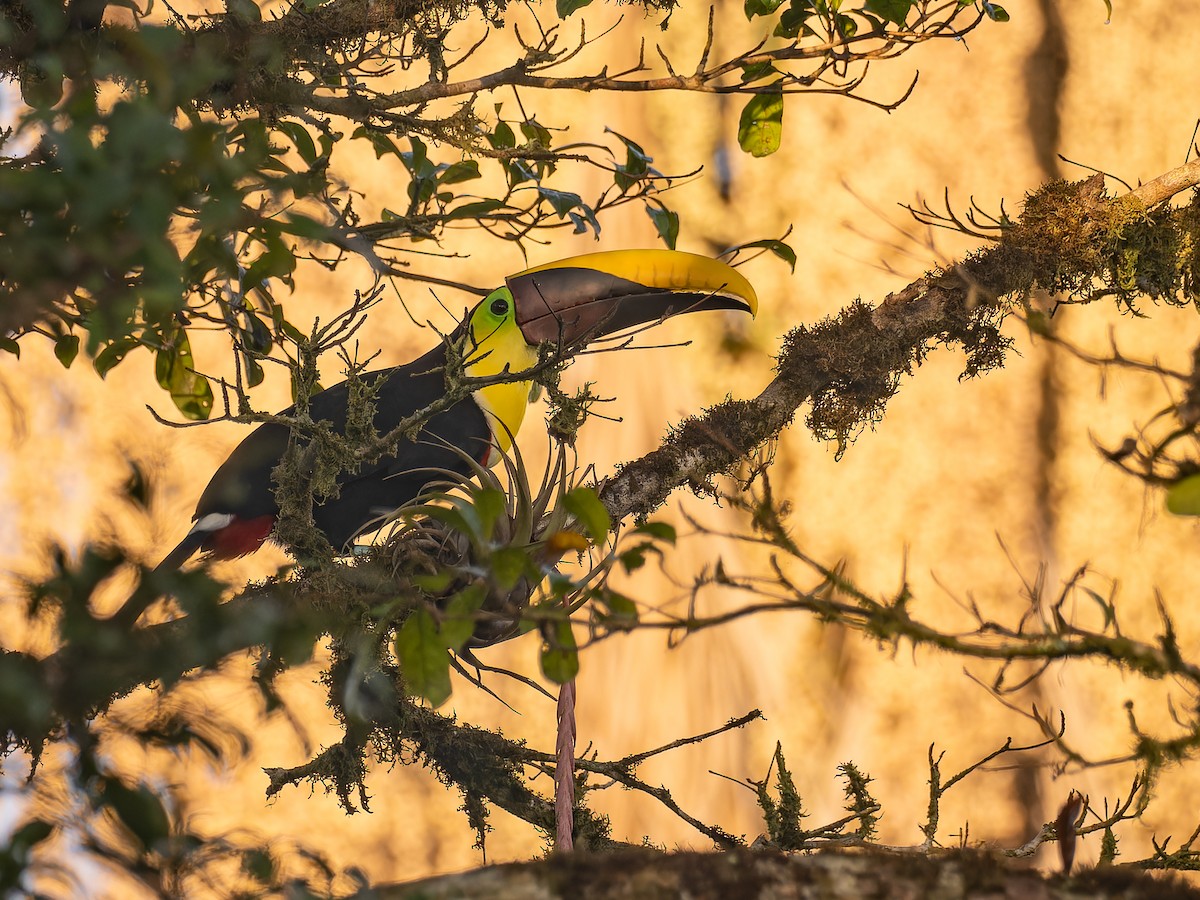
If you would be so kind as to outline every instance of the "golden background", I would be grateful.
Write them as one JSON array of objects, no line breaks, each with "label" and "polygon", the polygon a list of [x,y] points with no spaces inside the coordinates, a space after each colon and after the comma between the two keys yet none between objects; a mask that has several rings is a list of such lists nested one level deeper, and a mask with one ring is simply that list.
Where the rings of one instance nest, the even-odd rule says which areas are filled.
[{"label": "golden background", "polygon": [[[707,168],[670,198],[684,217],[679,248],[707,252],[795,227],[796,272],[763,256],[742,269],[758,288],[763,311],[744,331],[754,350],[734,360],[719,350],[722,329],[744,326],[705,315],[666,325],[649,342],[694,341],[690,347],[585,356],[568,371],[571,385],[590,381],[616,400],[583,430],[579,457],[605,471],[654,447],[669,424],[726,396],[750,397],[768,382],[779,337],[790,327],[832,314],[858,296],[871,304],[975,244],[918,226],[898,205],[950,196],[956,207],[1017,208],[1021,197],[1053,175],[1054,152],[1136,184],[1184,162],[1198,112],[1200,8],[1145,0],[1118,0],[1110,25],[1102,2],[1011,1],[1009,25],[985,23],[964,42],[935,42],[873,69],[864,92],[885,101],[901,94],[917,68],[921,77],[913,97],[891,114],[837,97],[803,96],[788,100],[781,152],[757,161],[736,149],[739,99],[669,94],[521,95],[545,124],[579,123],[564,139],[587,139],[601,124],[639,140],[664,172]],[[969,625],[957,603],[969,597],[996,619],[1013,624],[1028,605],[1021,588],[1043,568],[1049,593],[1085,562],[1097,571],[1093,586],[1119,582],[1118,609],[1127,633],[1150,640],[1158,631],[1153,592],[1161,591],[1187,653],[1200,643],[1189,578],[1198,526],[1164,513],[1160,499],[1102,459],[1092,441],[1113,447],[1170,400],[1158,380],[1115,370],[1104,374],[1030,339],[1015,320],[1007,326],[1017,345],[1004,370],[961,382],[962,354],[939,349],[901,388],[878,427],[861,435],[840,460],[797,423],[778,445],[774,488],[795,505],[791,526],[801,547],[883,597],[909,578],[920,615],[953,628]],[[761,779],[780,740],[815,825],[843,814],[836,764],[850,759],[874,777],[886,843],[918,844],[926,806],[929,745],[945,750],[948,775],[1014,737],[1019,745],[1040,737],[1032,723],[1002,706],[964,673],[989,681],[993,667],[927,651],[890,648],[796,613],[748,618],[669,647],[662,632],[615,638],[586,651],[579,680],[579,743],[610,759],[712,728],[755,707],[767,721],[644,764],[643,778],[666,785],[687,812],[751,839],[763,829],[751,791],[709,773]],[[101,382],[81,359],[65,374],[47,347],[30,340],[20,360],[0,357],[0,541],[2,570],[28,575],[42,570],[48,540],[69,546],[113,534],[153,562],[183,534],[202,486],[245,429],[231,424],[175,430],[154,423],[145,404],[171,415],[169,400],[154,385],[151,358],[136,354]],[[268,804],[261,766],[294,766],[337,738],[311,665],[282,681],[312,747],[278,714],[263,722],[257,695],[232,679],[204,701],[252,731],[254,748],[236,767],[123,758],[186,785],[194,827],[215,833],[237,827],[311,846],[380,880],[405,879],[478,865],[459,798],[416,766],[371,772],[372,814],[345,816],[332,796],[291,788]],[[1031,837],[1076,787],[1096,800],[1125,792],[1133,770],[1118,766],[1057,774],[1052,754],[1000,761],[947,796],[938,838],[949,845],[964,825],[972,838],[1014,845]],[[1133,699],[1143,727],[1170,729],[1165,687],[1096,666],[1056,665],[1015,704],[1065,712],[1070,740],[1096,758],[1122,755],[1132,745],[1122,704]],[[1060,334],[1099,353],[1113,335],[1124,352],[1185,369],[1198,335],[1195,309],[1156,308],[1145,321],[1098,304],[1059,312]],[[579,70],[656,39],[684,71],[700,52],[707,6],[678,9],[666,34],[634,9],[598,5],[585,11],[590,33],[624,19]],[[546,749],[553,745],[554,705],[517,684],[497,687],[520,716],[458,681],[446,711]],[[648,798],[614,789],[592,796],[620,839],[704,848],[705,839]],[[1186,766],[1168,773],[1144,821],[1120,828],[1123,854],[1145,855],[1151,835],[1188,834],[1195,825],[1196,773]],[[518,249],[451,232],[445,261],[414,259],[417,268],[479,285],[526,266]],[[332,274],[313,266],[301,269],[289,310],[299,324],[342,307],[370,276],[352,262]],[[409,360],[437,338],[415,327],[392,296],[373,312],[360,342],[388,366]],[[588,250],[658,245],[648,219],[630,209],[604,220],[601,237],[556,235],[551,246],[529,248],[531,264]],[[404,184],[397,159],[376,160],[367,145],[344,150],[340,172],[368,211],[399,202],[388,183]],[[683,581],[721,555],[733,572],[763,566],[763,554],[715,538],[685,535],[668,568]],[[114,505],[130,457],[150,467],[157,490],[152,520],[134,518]],[[487,860],[529,859],[543,844],[527,825],[495,811]],[[738,528],[738,516],[679,493],[661,516],[689,535],[680,507],[718,531]],[[673,581],[644,570],[622,588],[646,604],[663,604],[681,593]],[[717,6],[717,54],[750,34],[738,2]],[[537,645],[530,636],[484,654],[487,662],[535,670]],[[283,553],[268,549],[221,569],[233,581],[270,574]],[[229,361],[224,340],[195,338],[198,368],[217,374]],[[405,299],[444,328],[450,321],[422,286],[403,285]],[[254,394],[260,409],[287,405],[282,369]],[[519,442],[534,461],[546,452],[534,410]],[[722,201],[714,173],[715,154],[729,154],[730,197]],[[568,186],[588,197],[608,176],[584,171]],[[0,610],[10,628],[23,602],[14,581]],[[494,36],[490,60],[502,60],[512,31]],[[1060,175],[1080,179],[1090,170],[1058,162]],[[1079,858],[1095,859],[1099,840],[1088,838]],[[1061,60],[1067,64],[1060,89],[1052,75]],[[452,310],[469,300],[442,291]],[[516,114],[512,92],[494,97]],[[338,380],[331,358],[325,384]]]}]

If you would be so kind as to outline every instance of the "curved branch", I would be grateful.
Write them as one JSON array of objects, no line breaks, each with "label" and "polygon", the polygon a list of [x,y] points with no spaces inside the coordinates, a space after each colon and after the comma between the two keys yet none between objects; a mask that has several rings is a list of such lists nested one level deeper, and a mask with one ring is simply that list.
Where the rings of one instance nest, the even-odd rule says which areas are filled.
[{"label": "curved branch", "polygon": [[[681,424],[659,448],[626,465],[598,491],[614,522],[647,515],[658,508],[677,487],[702,484],[712,477],[725,472],[788,426],[801,406],[831,386],[861,383],[865,380],[893,380],[911,372],[933,343],[959,340],[985,316],[1006,313],[1000,301],[1039,282],[1051,283],[1040,270],[1027,228],[1009,228],[997,244],[948,269],[918,279],[873,307],[857,304],[847,307],[839,316],[811,329],[799,328],[787,335],[774,380],[753,400],[727,401]],[[1110,199],[1103,196],[1103,176],[1095,176],[1074,186],[1086,211],[1078,227],[1094,226],[1103,216],[1131,200],[1150,207],[1200,183],[1200,161],[1194,161],[1167,172],[1132,192]]]}]

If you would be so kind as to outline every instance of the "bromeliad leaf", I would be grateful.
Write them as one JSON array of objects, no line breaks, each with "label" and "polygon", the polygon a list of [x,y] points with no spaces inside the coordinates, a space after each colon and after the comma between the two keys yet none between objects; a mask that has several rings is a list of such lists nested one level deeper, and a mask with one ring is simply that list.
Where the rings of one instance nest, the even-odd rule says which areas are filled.
[{"label": "bromeliad leaf", "polygon": [[506,511],[506,495],[501,491],[489,488],[485,488],[472,491],[472,498],[475,511],[478,516],[481,539],[487,540],[492,537],[495,524]]}]

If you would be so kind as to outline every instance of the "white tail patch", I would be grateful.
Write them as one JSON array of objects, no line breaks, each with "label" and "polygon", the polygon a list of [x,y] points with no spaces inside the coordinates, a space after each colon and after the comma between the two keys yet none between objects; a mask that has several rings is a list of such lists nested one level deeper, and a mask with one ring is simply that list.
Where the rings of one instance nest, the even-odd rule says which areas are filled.
[{"label": "white tail patch", "polygon": [[219,531],[233,522],[236,517],[231,514],[222,514],[212,513],[204,516],[197,521],[189,533],[189,535],[199,533],[211,533]]}]

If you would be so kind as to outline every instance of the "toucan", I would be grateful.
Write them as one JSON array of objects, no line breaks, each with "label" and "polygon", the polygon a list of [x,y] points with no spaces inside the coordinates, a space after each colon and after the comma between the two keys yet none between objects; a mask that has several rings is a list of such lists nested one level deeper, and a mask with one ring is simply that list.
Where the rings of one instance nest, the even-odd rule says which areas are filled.
[{"label": "toucan", "polygon": [[[448,338],[409,364],[361,374],[363,381],[376,388],[374,428],[382,435],[444,394],[448,345],[461,348],[465,374],[483,377],[527,372],[539,361],[539,344],[552,341],[564,353],[574,352],[593,339],[674,315],[702,310],[739,310],[757,313],[755,289],[738,271],[721,262],[704,256],[668,250],[629,250],[591,253],[533,267],[512,275],[474,307]],[[521,425],[533,388],[530,380],[517,380],[480,387],[461,401],[429,418],[415,441],[402,441],[394,452],[341,475],[336,494],[313,507],[314,522],[337,551],[346,550],[356,537],[380,527],[389,513],[417,498],[429,483],[444,479],[446,470],[471,475],[464,453],[486,465],[498,462]],[[191,530],[157,567],[177,568],[198,551],[208,551],[212,559],[229,559],[256,551],[271,534],[279,511],[271,475],[291,440],[289,426],[269,421],[254,429],[218,468],[198,500]],[[324,420],[338,433],[345,432],[348,408],[347,381],[311,396],[308,411],[315,423]]]}]

